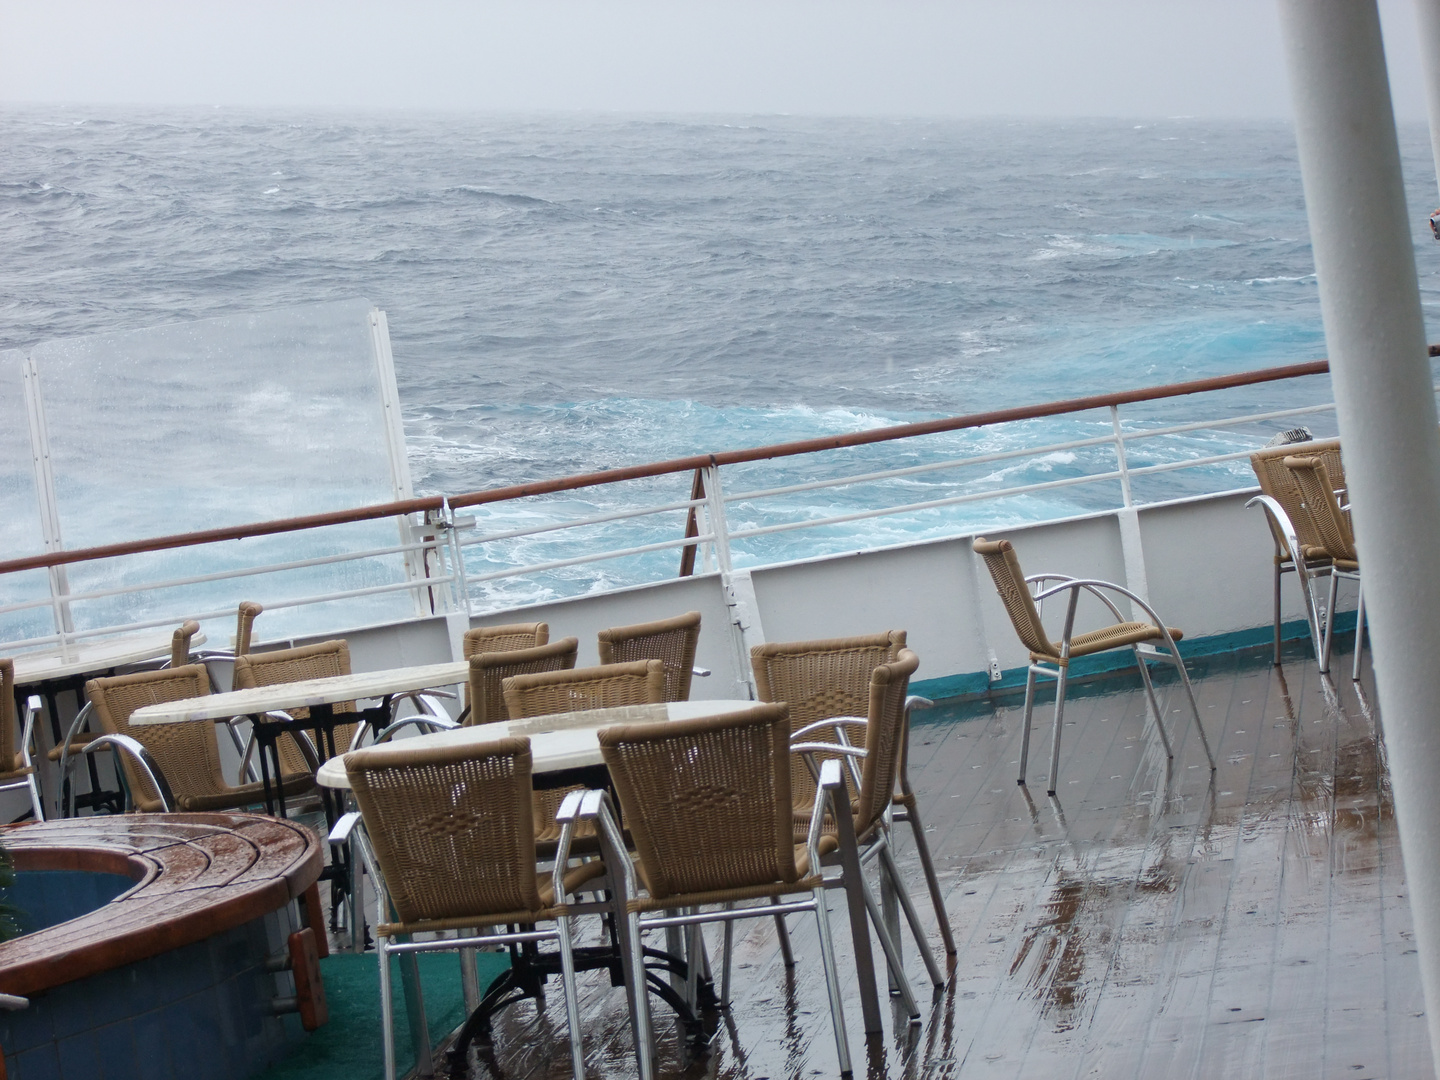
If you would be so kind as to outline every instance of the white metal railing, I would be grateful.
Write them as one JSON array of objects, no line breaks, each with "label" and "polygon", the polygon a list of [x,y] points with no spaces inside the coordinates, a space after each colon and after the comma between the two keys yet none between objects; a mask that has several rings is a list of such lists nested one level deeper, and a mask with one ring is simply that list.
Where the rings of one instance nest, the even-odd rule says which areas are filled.
[{"label": "white metal railing", "polygon": [[[172,624],[182,618],[217,619],[233,615],[233,601],[199,603],[192,591],[246,581],[270,609],[297,611],[331,603],[409,592],[414,602],[398,619],[455,611],[473,614],[514,600],[490,587],[523,578],[532,586],[561,571],[630,559],[642,563],[618,584],[673,577],[675,570],[645,557],[684,548],[705,568],[731,574],[738,552],[748,566],[783,560],[745,548],[755,538],[834,528],[871,519],[931,514],[947,508],[1006,503],[1040,494],[1110,485],[1110,494],[1090,496],[1085,509],[1128,509],[1137,505],[1134,483],[1141,478],[1228,466],[1249,456],[1281,421],[1334,414],[1331,402],[1235,414],[1168,424],[1126,427],[1121,405],[1183,395],[1195,413],[1206,408],[1205,391],[1171,387],[1100,404],[1094,399],[1037,407],[1034,415],[1011,409],[1004,422],[986,423],[986,417],[913,425],[876,438],[838,437],[815,446],[760,448],[546,483],[531,489],[414,501],[427,507],[403,518],[409,542],[240,566],[236,540],[196,541],[202,551],[233,564],[155,579],[130,564],[125,581],[0,603],[0,619],[50,607],[55,614],[53,630],[10,637],[5,649],[24,648]],[[880,444],[947,431],[1015,431],[1017,424],[1055,415],[1073,420],[1109,410],[1104,432],[1057,440],[1043,428],[1032,443],[883,468],[860,468],[848,446]],[[834,469],[836,474],[792,483],[773,482],[726,494],[726,483],[770,457],[798,456],[809,470]],[[965,477],[982,467],[1089,453],[1071,475],[1004,484],[1003,473]],[[306,590],[303,571],[346,566],[392,579]],[[855,509],[817,513],[795,497],[842,489],[862,490],[874,488]],[[926,535],[962,535],[977,524],[974,515],[937,516]],[[134,596],[123,617],[73,620],[72,612]],[[886,485],[933,483],[934,497],[896,500]],[[699,477],[689,499],[663,491],[666,476]],[[1225,443],[1204,453],[1184,437],[1206,432],[1224,437]],[[1216,491],[1248,487],[1241,477],[1221,472],[1210,479]],[[582,513],[549,497],[559,492],[589,494]],[[1140,447],[1180,455],[1171,460],[1131,460]],[[1256,383],[1318,374],[1313,364],[1302,372],[1250,379]],[[516,509],[542,517],[531,524],[506,521]],[[592,591],[598,578],[570,581],[572,592]],[[846,534],[845,550],[866,546],[864,538]],[[475,514],[457,516],[451,503],[478,507]],[[0,589],[17,571],[0,564]],[[129,556],[156,552],[132,544]],[[552,594],[564,593],[564,583],[550,580]],[[303,575],[285,586],[275,575]],[[64,566],[50,566],[51,579],[63,576]],[[339,626],[306,627],[321,633]],[[792,547],[785,559],[805,553]]]}]

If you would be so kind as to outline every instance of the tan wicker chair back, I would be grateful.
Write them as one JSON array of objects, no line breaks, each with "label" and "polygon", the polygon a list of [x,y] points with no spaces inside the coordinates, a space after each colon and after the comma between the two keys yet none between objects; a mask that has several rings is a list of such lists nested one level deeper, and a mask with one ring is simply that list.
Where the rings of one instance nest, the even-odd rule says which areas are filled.
[{"label": "tan wicker chair back", "polygon": [[15,700],[15,680],[13,659],[0,657],[0,772],[10,772],[23,767],[23,762],[16,752],[17,730],[17,718]]},{"label": "tan wicker chair back", "polygon": [[[102,728],[106,733],[127,735],[139,741],[154,758],[176,798],[216,795],[230,790],[222,772],[214,721],[208,720],[130,727],[128,720],[133,712],[143,706],[208,695],[210,690],[208,673],[203,665],[188,665],[88,681],[85,690]],[[135,769],[128,756],[120,756],[136,807],[147,812],[161,809],[159,794],[145,776]]]},{"label": "tan wicker chair back", "polygon": [[478,652],[469,657],[468,699],[472,710],[466,719],[466,726],[485,724],[508,719],[503,688],[503,681],[512,676],[574,669],[578,652],[578,638],[568,637],[538,647],[496,652]]},{"label": "tan wicker chair back", "polygon": [[502,683],[506,708],[511,720],[557,713],[642,704],[664,703],[664,664],[657,660],[507,677]]},{"label": "tan wicker chair back", "polygon": [[598,648],[601,665],[658,659],[665,664],[665,701],[683,701],[689,698],[702,614],[696,610],[683,615],[648,623],[612,628],[600,631],[598,635]]},{"label": "tan wicker chair back", "polygon": [[893,663],[876,666],[870,678],[865,742],[867,753],[863,763],[861,785],[855,809],[856,833],[862,837],[870,831],[891,805],[902,760],[906,750],[906,722],[904,706],[910,678],[918,667],[919,657],[912,651],[904,648]]},{"label": "tan wicker chair back", "polygon": [[[1292,456],[1317,457],[1323,460],[1331,481],[1343,487],[1345,480],[1339,439],[1331,439],[1264,449],[1251,455],[1250,460],[1262,492],[1278,501],[1289,519],[1307,559],[1323,557],[1324,542],[1303,507],[1304,500],[1295,477],[1285,465],[1285,459]],[[1286,550],[1283,536],[1275,535],[1277,550]]]},{"label": "tan wicker chair back", "polygon": [[1008,540],[989,541],[982,537],[973,541],[973,550],[982,557],[1020,640],[1033,656],[1059,656],[1061,649],[1049,640],[1042,623],[1041,617],[1012,546]]},{"label": "tan wicker chair back", "polygon": [[[233,688],[239,690],[351,674],[348,643],[338,639],[306,646],[237,656],[234,667]],[[312,772],[298,744],[287,733],[277,741],[283,775]],[[337,724],[333,730],[337,754],[349,750],[358,724]],[[335,713],[354,713],[354,702],[341,702],[332,706]],[[287,710],[298,721],[309,717],[309,709],[301,707]],[[322,758],[324,748],[316,747]]]},{"label": "tan wicker chair back", "polygon": [[[751,648],[751,662],[760,701],[787,703],[793,731],[830,716],[867,716],[872,673],[879,666],[895,660],[906,643],[906,630],[892,630],[885,633],[844,638],[767,644]],[[797,808],[813,806],[816,790],[814,779],[803,759],[796,755],[791,760],[791,788]],[[864,736],[854,727],[848,732],[853,743],[864,745]],[[812,741],[831,741],[832,733],[817,733]]]},{"label": "tan wicker chair back", "polygon": [[1283,465],[1290,473],[1300,493],[1302,501],[1302,516],[1306,517],[1325,556],[1335,560],[1356,561],[1354,538],[1347,514],[1341,509],[1337,500],[1335,482],[1322,455],[1296,455],[1283,458]]},{"label": "tan wicker chair back", "polygon": [[787,766],[790,725],[786,707],[780,704],[705,719],[612,727],[599,732],[600,747],[645,871],[652,899],[798,880],[792,835],[792,803]]},{"label": "tan wicker chair back", "polygon": [[199,630],[199,623],[194,620],[187,620],[173,633],[170,667],[177,667],[183,666],[189,663],[190,643],[193,637]]},{"label": "tan wicker chair back", "polygon": [[549,643],[549,628],[546,622],[511,624],[499,626],[474,628],[465,632],[462,645],[463,658],[468,659],[480,653],[503,652],[532,649]]},{"label": "tan wicker chair back", "polygon": [[345,759],[347,772],[387,888],[402,924],[475,916],[479,926],[486,915],[536,911],[542,907],[536,877],[535,837],[531,798],[531,752],[528,738],[511,738],[477,745],[397,752],[399,744],[350,752]]},{"label": "tan wicker chair back", "polygon": [[254,621],[264,610],[262,605],[256,602],[244,601],[238,605],[237,622],[237,627],[234,652],[237,657],[245,655],[250,651]]}]

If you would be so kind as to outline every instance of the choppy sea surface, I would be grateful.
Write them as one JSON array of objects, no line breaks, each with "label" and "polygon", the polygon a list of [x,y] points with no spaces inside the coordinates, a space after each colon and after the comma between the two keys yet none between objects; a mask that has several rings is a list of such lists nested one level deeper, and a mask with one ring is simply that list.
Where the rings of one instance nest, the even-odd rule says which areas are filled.
[{"label": "choppy sea surface", "polygon": [[[1043,122],[717,117],[382,115],[0,106],[0,350],[59,338],[365,295],[388,313],[415,490],[455,493],[550,476],[1308,360],[1325,352],[1293,133],[1287,124],[1188,120]],[[951,531],[981,510],[965,509],[755,538],[736,558],[761,562]],[[1440,319],[1440,245],[1429,238],[1424,216],[1438,198],[1425,129],[1400,132],[1423,292],[1432,326]],[[644,560],[487,585],[476,598],[493,606],[653,577]],[[937,498],[960,482],[1010,484],[1086,467],[1083,453],[955,478],[916,478],[897,501]],[[851,457],[871,469],[1006,446],[1009,433],[962,434]],[[602,512],[631,496],[556,499],[549,510],[489,510],[485,522],[504,529],[529,515]],[[516,558],[563,558],[567,549],[548,539],[471,551],[474,574]],[[848,488],[792,499],[787,514],[822,518],[862,505]],[[1006,515],[1034,518],[1085,508],[1072,488],[1012,502]],[[739,469],[731,489],[805,480],[821,465]],[[1260,388],[1233,395],[1233,408],[1290,405],[1296,392]],[[1108,417],[1052,423],[1055,440],[1103,430]],[[675,534],[672,523],[627,527],[633,543]],[[740,505],[733,525],[765,525],[767,511]],[[1138,425],[1182,415],[1160,406],[1133,414]]]}]

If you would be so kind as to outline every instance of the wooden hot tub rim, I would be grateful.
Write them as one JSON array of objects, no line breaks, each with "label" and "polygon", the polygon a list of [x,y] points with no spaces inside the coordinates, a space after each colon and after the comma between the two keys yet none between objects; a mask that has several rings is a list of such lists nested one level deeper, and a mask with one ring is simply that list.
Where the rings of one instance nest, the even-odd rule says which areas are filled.
[{"label": "wooden hot tub rim", "polygon": [[264,815],[217,813],[100,816],[10,827],[0,833],[18,870],[74,870],[125,875],[137,884],[110,903],[77,918],[0,944],[0,992],[26,996],[149,958],[242,925],[277,909],[301,894],[318,879],[324,864],[319,839],[305,827]]}]

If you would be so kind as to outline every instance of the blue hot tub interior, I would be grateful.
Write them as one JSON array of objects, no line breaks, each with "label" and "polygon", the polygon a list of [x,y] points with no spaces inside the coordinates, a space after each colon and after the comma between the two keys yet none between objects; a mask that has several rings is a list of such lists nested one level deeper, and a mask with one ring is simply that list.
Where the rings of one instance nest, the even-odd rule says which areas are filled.
[{"label": "blue hot tub interior", "polygon": [[48,871],[16,871],[13,885],[0,894],[0,898],[18,912],[16,918],[22,933],[32,933],[85,914],[110,902],[137,884],[126,875],[97,872],[64,870]]}]

